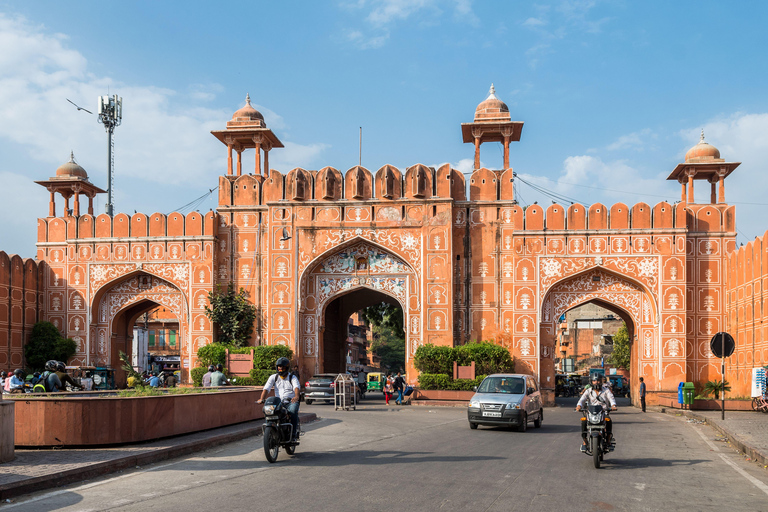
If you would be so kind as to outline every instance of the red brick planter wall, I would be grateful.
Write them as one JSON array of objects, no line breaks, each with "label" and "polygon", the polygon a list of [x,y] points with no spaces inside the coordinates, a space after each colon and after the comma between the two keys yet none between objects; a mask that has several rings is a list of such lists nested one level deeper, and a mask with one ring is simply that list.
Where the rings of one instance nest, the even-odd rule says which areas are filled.
[{"label": "red brick planter wall", "polygon": [[[721,410],[722,400],[706,399],[694,399],[694,403],[690,410]],[[751,405],[751,401],[743,400],[731,400],[725,399],[725,409],[733,411],[747,411],[752,410]],[[659,395],[658,400],[658,405],[664,407],[669,407],[679,409],[683,407],[678,403],[677,396],[666,395]]]},{"label": "red brick planter wall", "polygon": [[414,399],[419,400],[451,401],[469,401],[475,393],[474,391],[437,390],[418,390],[414,390]]},{"label": "red brick planter wall", "polygon": [[25,395],[13,398],[15,403],[15,446],[73,446],[122,444],[144,441],[194,432],[263,418],[262,407],[254,403],[260,396],[261,388],[238,388],[225,391],[148,397],[98,397],[98,392],[84,393],[71,397],[65,395],[36,397]]}]

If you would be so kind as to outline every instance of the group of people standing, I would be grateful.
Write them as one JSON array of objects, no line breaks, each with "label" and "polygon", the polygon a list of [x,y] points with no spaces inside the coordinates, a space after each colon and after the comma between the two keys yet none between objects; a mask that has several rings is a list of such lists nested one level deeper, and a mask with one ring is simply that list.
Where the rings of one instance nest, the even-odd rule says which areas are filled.
[{"label": "group of people standing", "polygon": [[403,393],[405,392],[406,382],[400,371],[398,371],[396,376],[387,375],[386,379],[383,386],[383,390],[385,395],[386,404],[389,405],[389,403],[395,393],[397,394],[397,398],[395,402],[398,405],[402,405],[404,396]]}]

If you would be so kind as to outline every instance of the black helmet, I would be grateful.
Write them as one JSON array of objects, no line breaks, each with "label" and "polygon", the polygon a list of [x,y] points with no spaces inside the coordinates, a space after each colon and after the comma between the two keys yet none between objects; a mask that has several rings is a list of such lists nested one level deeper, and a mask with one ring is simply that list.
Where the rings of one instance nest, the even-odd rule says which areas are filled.
[{"label": "black helmet", "polygon": [[45,370],[50,371],[56,371],[57,366],[58,362],[54,360],[50,360],[46,362],[45,366]]},{"label": "black helmet", "polygon": [[[289,370],[290,362],[287,357],[280,357],[276,362],[276,369],[281,376],[286,376]],[[282,366],[283,370],[279,370]]]},{"label": "black helmet", "polygon": [[66,366],[64,362],[59,361],[56,366],[56,370],[60,372],[65,372],[66,370]]},{"label": "black helmet", "polygon": [[597,373],[596,373],[592,375],[591,381],[593,382],[597,382],[598,384],[602,384],[603,380],[603,376],[601,374]]},{"label": "black helmet", "polygon": [[223,368],[224,368],[222,364],[217,364],[216,369],[219,372],[223,372]]},{"label": "black helmet", "polygon": [[216,371],[216,367],[212,364],[208,366],[208,370],[209,372],[213,372]]},{"label": "black helmet", "polygon": [[14,370],[14,375],[19,378],[20,378],[23,376],[23,372],[21,369],[18,369]]}]

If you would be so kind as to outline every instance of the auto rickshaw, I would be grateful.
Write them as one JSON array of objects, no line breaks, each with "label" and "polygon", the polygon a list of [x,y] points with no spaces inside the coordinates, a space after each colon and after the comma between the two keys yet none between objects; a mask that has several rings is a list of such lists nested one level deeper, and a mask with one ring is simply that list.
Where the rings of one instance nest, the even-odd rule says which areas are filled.
[{"label": "auto rickshaw", "polygon": [[383,392],[383,388],[384,374],[379,372],[372,372],[367,374],[367,393],[375,390],[378,391]]}]

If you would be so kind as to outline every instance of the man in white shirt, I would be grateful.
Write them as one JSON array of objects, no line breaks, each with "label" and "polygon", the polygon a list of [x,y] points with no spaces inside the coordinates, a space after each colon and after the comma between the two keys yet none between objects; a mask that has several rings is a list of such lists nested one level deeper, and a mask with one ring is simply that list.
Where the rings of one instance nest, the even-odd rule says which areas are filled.
[{"label": "man in white shirt", "polygon": [[[587,388],[582,395],[577,405],[576,409],[580,411],[587,405],[601,405],[607,413],[611,410],[615,411],[617,409],[615,399],[609,386],[603,386],[603,376],[596,373],[592,375],[592,386]],[[586,452],[587,440],[586,419],[582,419],[582,433],[583,443],[581,449],[582,452]],[[609,439],[612,443],[612,423],[610,417],[606,414],[606,433]]]},{"label": "man in white shirt", "polygon": [[298,418],[300,394],[300,384],[297,376],[289,373],[289,359],[282,357],[277,360],[276,365],[277,373],[270,376],[262,391],[261,398],[256,402],[261,404],[270,390],[275,389],[275,394],[282,402],[291,401],[287,406],[287,410],[290,414],[293,427],[294,437],[298,432]]}]

